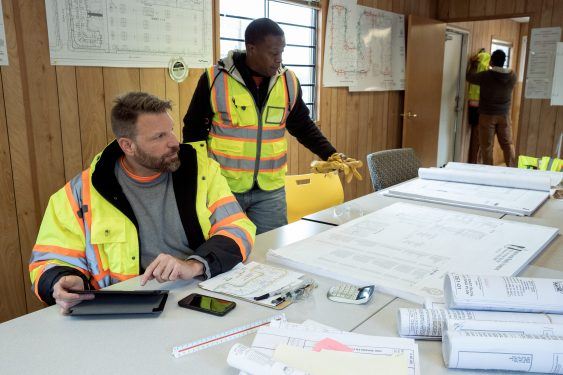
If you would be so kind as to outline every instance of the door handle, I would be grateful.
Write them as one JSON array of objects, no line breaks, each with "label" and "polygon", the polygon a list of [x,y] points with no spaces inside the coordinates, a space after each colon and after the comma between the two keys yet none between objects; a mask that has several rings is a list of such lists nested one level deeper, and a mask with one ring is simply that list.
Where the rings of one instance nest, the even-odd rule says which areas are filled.
[{"label": "door handle", "polygon": [[417,118],[418,116],[418,114],[410,112],[409,110],[407,113],[401,113],[400,116],[410,118],[408,119],[413,118]]}]

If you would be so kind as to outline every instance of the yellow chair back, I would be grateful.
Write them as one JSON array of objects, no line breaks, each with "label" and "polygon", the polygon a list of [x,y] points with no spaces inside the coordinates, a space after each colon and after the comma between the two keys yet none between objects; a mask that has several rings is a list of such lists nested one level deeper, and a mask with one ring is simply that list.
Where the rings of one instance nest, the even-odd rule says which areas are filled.
[{"label": "yellow chair back", "polygon": [[286,175],[285,184],[287,207],[287,215],[289,223],[296,221],[305,216],[330,207],[343,203],[344,199],[344,194],[341,180],[336,172],[324,174],[316,174]]}]

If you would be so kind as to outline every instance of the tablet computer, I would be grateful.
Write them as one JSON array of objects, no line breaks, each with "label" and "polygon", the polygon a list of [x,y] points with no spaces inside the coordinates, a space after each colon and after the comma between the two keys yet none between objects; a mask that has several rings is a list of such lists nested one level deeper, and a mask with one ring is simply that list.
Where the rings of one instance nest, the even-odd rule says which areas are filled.
[{"label": "tablet computer", "polygon": [[78,291],[72,291],[72,293],[83,294],[94,294],[95,298],[92,300],[85,300],[74,306],[69,311],[69,315],[89,315],[112,314],[157,314],[163,311],[168,295],[169,290],[153,290],[131,291],[105,290],[83,290]]}]

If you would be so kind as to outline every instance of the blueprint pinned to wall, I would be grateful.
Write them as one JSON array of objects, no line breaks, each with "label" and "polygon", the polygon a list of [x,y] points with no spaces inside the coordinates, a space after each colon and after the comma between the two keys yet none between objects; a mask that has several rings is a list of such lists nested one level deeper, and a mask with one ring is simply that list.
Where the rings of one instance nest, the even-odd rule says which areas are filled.
[{"label": "blueprint pinned to wall", "polygon": [[45,0],[49,38],[50,56],[52,65],[104,66],[123,67],[168,67],[171,57],[182,57],[189,68],[206,67],[212,64],[212,2],[205,0]]},{"label": "blueprint pinned to wall", "polygon": [[405,47],[404,16],[374,8],[357,5],[355,0],[332,0],[329,6],[326,30],[324,58],[323,83],[324,87],[337,87],[348,86],[350,91],[377,91],[404,90],[405,62]]}]

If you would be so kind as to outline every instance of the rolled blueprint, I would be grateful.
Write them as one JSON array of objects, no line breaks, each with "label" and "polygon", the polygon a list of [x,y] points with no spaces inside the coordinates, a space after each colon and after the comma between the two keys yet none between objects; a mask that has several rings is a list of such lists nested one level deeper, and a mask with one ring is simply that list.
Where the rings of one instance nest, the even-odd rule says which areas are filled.
[{"label": "rolled blueprint", "polygon": [[451,309],[486,310],[525,312],[538,312],[563,314],[563,279],[549,279],[491,276],[469,275],[450,273],[444,278],[444,297],[447,307]]},{"label": "rolled blueprint", "polygon": [[227,362],[230,366],[235,368],[250,375],[307,375],[303,372],[289,367],[280,362],[273,361],[272,359],[265,355],[241,344],[238,343],[232,346],[228,355]]},{"label": "rolled blueprint", "polygon": [[559,336],[563,337],[563,324],[537,323],[528,322],[488,321],[465,320],[447,319],[443,324],[442,331],[470,331],[493,332],[497,332],[510,333],[524,335],[553,336]]},{"label": "rolled blueprint", "polygon": [[432,340],[441,340],[442,336],[442,324],[447,319],[465,320],[472,321],[482,321],[515,322],[526,323],[524,322],[551,324],[556,323],[563,324],[563,315],[527,313],[504,312],[488,311],[456,310],[430,309],[400,308],[398,312],[398,334],[403,337]]},{"label": "rolled blueprint", "polygon": [[444,332],[442,347],[443,356],[446,367],[451,368],[489,370],[505,370],[530,372],[563,373],[563,336],[526,335],[507,332],[448,330]]}]

